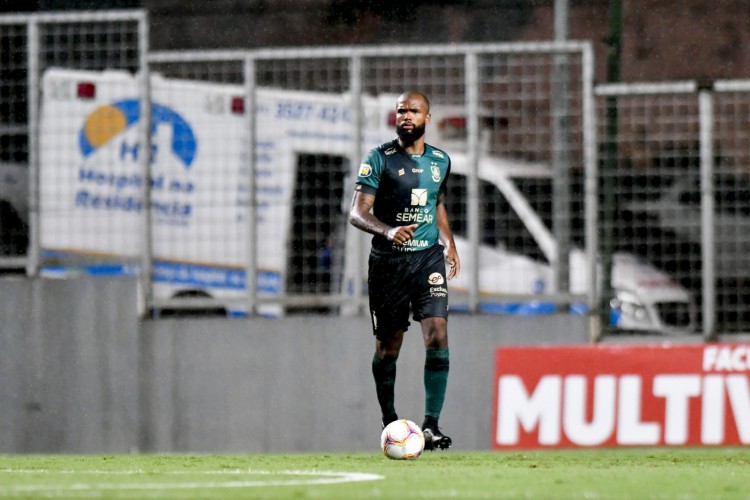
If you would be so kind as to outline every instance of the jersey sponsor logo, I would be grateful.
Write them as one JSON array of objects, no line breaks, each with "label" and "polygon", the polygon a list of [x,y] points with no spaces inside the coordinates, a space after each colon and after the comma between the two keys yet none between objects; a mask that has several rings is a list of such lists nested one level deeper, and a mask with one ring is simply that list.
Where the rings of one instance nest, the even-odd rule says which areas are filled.
[{"label": "jersey sponsor logo", "polygon": [[411,206],[426,206],[427,200],[427,189],[415,188],[411,192]]},{"label": "jersey sponsor logo", "polygon": [[385,150],[384,154],[388,156],[395,154],[397,150],[395,149],[397,148],[393,147],[386,150]]},{"label": "jersey sponsor logo", "polygon": [[413,252],[424,249],[429,247],[429,244],[427,240],[420,240],[412,239],[402,244],[395,244],[391,247],[395,250],[399,252]]},{"label": "jersey sponsor logo", "polygon": [[440,182],[441,180],[441,174],[439,166],[433,163],[430,167],[432,175],[432,180],[435,182]]},{"label": "jersey sponsor logo", "polygon": [[428,282],[432,285],[440,285],[444,283],[444,279],[441,273],[437,272],[433,272],[428,278]]},{"label": "jersey sponsor logo", "polygon": [[443,159],[444,157],[444,155],[441,151],[437,150],[433,150],[432,153],[435,157]]},{"label": "jersey sponsor logo", "polygon": [[366,164],[361,164],[359,170],[359,177],[368,177],[370,176],[372,171],[372,167],[370,165]]},{"label": "jersey sponsor logo", "polygon": [[408,208],[406,212],[397,214],[396,219],[397,222],[414,223],[425,223],[432,224],[434,219],[433,216],[428,213],[428,211],[422,211],[418,209],[415,211],[411,211],[410,212]]},{"label": "jersey sponsor logo", "polygon": [[423,171],[423,169],[419,168],[412,168],[412,173],[422,173]]}]

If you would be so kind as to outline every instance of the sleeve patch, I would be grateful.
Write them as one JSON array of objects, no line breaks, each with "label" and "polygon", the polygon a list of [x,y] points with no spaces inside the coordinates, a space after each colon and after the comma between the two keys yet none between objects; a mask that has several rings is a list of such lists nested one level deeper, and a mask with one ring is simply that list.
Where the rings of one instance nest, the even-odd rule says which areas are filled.
[{"label": "sleeve patch", "polygon": [[361,164],[359,169],[359,173],[358,176],[361,177],[368,177],[370,176],[372,172],[372,168],[370,165],[366,164]]}]

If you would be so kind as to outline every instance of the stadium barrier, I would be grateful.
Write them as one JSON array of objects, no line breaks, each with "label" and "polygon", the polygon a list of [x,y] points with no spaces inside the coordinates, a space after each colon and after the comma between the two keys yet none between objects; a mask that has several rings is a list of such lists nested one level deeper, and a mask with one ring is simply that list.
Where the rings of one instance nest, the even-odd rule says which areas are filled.
[{"label": "stadium barrier", "polygon": [[189,310],[235,315],[358,314],[364,309],[366,238],[344,223],[355,169],[366,150],[392,135],[391,102],[403,88],[418,87],[432,97],[433,124],[427,138],[453,156],[453,173],[448,205],[464,262],[462,277],[452,285],[451,307],[472,312],[527,315],[567,310],[590,315],[590,338],[627,330],[701,332],[706,339],[748,331],[748,274],[744,237],[747,220],[747,111],[750,85],[747,81],[685,82],[593,86],[593,59],[589,42],[426,45],[418,47],[365,47],[149,52],[147,12],[139,10],[0,15],[3,81],[0,164],[0,269],[64,278],[81,274],[140,276],[142,313],[158,315]]},{"label": "stadium barrier", "polygon": [[145,10],[2,16],[0,36],[13,50],[5,64],[19,67],[11,94],[3,97],[16,112],[0,132],[14,136],[4,169],[27,174],[29,198],[14,205],[28,230],[28,245],[13,235],[17,257],[1,260],[8,269],[23,264],[29,276],[69,277],[83,274],[141,276],[143,314],[195,310],[268,316],[303,313],[356,314],[363,310],[365,238],[344,222],[357,164],[368,149],[393,136],[391,117],[395,96],[406,88],[419,88],[432,98],[433,125],[427,138],[453,155],[453,175],[449,206],[465,261],[463,282],[454,284],[452,307],[471,311],[518,310],[517,305],[537,301],[545,307],[522,309],[527,314],[580,303],[590,310],[596,299],[592,230],[574,221],[584,199],[568,182],[593,166],[592,56],[589,42],[430,45],[422,47],[356,47],[155,53],[148,50],[148,28]]},{"label": "stadium barrier", "polygon": [[[136,313],[138,297],[136,278],[82,277],[65,280],[7,278],[0,280],[0,313],[4,319],[0,326],[0,453],[38,453],[225,452],[250,453],[296,451],[368,451],[379,453],[380,421],[370,370],[373,340],[367,317],[306,316],[275,319],[165,319],[158,321],[138,321]],[[568,315],[510,317],[499,323],[493,316],[455,315],[451,320],[451,376],[442,425],[453,434],[457,449],[490,449],[493,351],[497,345],[513,345],[521,337],[529,344],[561,343],[577,345],[585,343],[584,318]],[[400,413],[422,422],[424,350],[419,326],[414,324],[406,334],[396,388]]]}]

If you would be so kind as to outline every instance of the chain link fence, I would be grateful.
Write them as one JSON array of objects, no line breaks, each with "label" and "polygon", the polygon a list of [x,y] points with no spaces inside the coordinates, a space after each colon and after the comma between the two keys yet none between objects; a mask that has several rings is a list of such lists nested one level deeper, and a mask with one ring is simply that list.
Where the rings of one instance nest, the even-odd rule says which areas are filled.
[{"label": "chain link fence", "polygon": [[[33,275],[37,273],[46,255],[42,255],[40,241],[44,235],[65,230],[65,226],[43,228],[44,222],[40,217],[42,203],[50,201],[55,211],[54,200],[47,200],[40,191],[39,165],[41,153],[51,154],[54,160],[59,151],[43,150],[39,143],[40,117],[43,77],[50,68],[60,68],[99,71],[115,69],[135,73],[144,67],[147,44],[146,15],[142,12],[118,11],[56,13],[0,16],[0,143],[0,268],[5,272],[24,270]],[[64,127],[68,132],[77,129],[81,124],[71,122]],[[69,90],[55,88],[57,98]],[[69,220],[68,214],[58,214],[62,220]],[[69,175],[77,175],[74,169]]]},{"label": "chain link fence", "polygon": [[[367,237],[345,224],[357,169],[367,150],[393,138],[396,97],[405,90],[418,89],[430,96],[432,121],[426,139],[452,156],[452,172],[447,204],[464,262],[464,276],[453,285],[453,309],[508,313],[531,301],[553,310],[575,301],[587,304],[585,278],[571,291],[567,264],[571,248],[585,249],[583,173],[587,167],[585,102],[592,103],[590,47],[579,42],[450,46],[242,51],[168,52],[150,54],[150,71],[167,79],[212,82],[216,90],[232,85],[245,102],[247,134],[254,146],[240,181],[250,187],[244,214],[253,213],[234,238],[248,244],[238,261],[258,283],[246,290],[246,306],[273,315],[301,312],[349,313],[361,310],[366,300],[364,292]],[[226,176],[229,162],[213,161],[212,175]],[[586,259],[578,259],[577,273],[590,276]],[[553,209],[553,192],[564,202]],[[217,249],[226,246],[227,240],[213,239]],[[192,248],[198,243],[187,239],[181,244]],[[176,305],[173,300],[156,300],[166,306]],[[555,182],[555,171],[566,182]],[[162,236],[154,230],[154,242]]]},{"label": "chain link fence", "polygon": [[148,53],[145,12],[116,11],[87,13],[0,16],[0,164],[2,168],[0,262],[3,270],[65,277],[75,273],[140,275],[145,311],[191,311],[278,316],[301,313],[356,314],[366,308],[365,267],[370,238],[345,223],[359,163],[369,149],[394,138],[394,101],[403,90],[418,89],[431,97],[431,118],[426,141],[447,152],[452,160],[447,206],[463,263],[461,276],[450,285],[452,310],[493,314],[538,314],[566,310],[603,317],[606,332],[638,330],[703,333],[748,331],[749,254],[742,236],[750,216],[748,176],[748,82],[717,82],[709,89],[692,82],[594,86],[590,43],[571,42],[284,49]]},{"label": "chain link fence", "polygon": [[[657,266],[691,293],[697,324],[706,337],[713,337],[719,332],[746,332],[750,327],[747,306],[750,289],[747,233],[750,210],[748,139],[749,86],[747,82],[720,82],[703,89],[694,82],[606,85],[596,87],[602,194],[601,219],[605,250],[632,252]],[[681,304],[672,303],[660,308],[659,313],[670,323],[688,322],[687,313]],[[638,303],[620,305],[636,308]]]}]

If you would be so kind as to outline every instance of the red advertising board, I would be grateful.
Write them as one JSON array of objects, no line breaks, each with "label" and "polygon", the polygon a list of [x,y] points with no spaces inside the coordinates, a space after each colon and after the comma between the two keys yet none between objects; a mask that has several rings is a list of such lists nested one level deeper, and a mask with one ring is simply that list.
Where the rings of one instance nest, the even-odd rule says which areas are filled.
[{"label": "red advertising board", "polygon": [[643,446],[717,446],[750,444],[750,344],[718,344],[676,345],[540,347],[504,347],[496,349],[493,416],[493,449],[510,449]]}]

